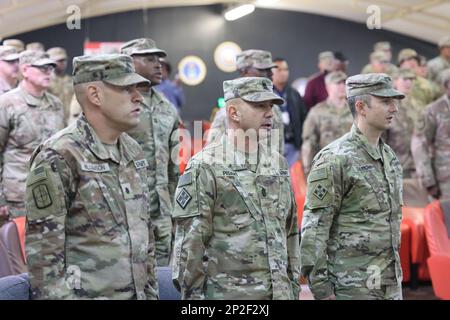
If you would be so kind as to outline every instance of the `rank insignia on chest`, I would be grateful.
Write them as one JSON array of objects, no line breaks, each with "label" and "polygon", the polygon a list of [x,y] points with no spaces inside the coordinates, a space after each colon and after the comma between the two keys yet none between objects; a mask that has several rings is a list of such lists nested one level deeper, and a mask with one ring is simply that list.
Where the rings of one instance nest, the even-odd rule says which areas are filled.
[{"label": "rank insignia on chest", "polygon": [[192,197],[185,188],[183,188],[176,198],[177,203],[179,204],[182,209],[186,209],[185,208],[190,201],[191,201]]},{"label": "rank insignia on chest", "polygon": [[323,199],[327,193],[328,192],[326,188],[325,188],[320,184],[319,183],[315,189],[314,189],[313,193],[319,200],[323,200]]}]

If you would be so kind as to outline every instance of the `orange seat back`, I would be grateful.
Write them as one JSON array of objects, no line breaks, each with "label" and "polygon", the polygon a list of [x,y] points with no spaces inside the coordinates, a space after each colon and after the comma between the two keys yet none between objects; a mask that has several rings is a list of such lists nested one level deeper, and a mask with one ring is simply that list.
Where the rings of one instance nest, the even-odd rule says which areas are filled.
[{"label": "orange seat back", "polygon": [[13,219],[13,220],[17,228],[18,233],[20,242],[21,249],[24,261],[26,262],[25,245],[25,241],[26,221],[26,217],[20,217]]},{"label": "orange seat back", "polygon": [[450,238],[448,237],[447,228],[444,221],[444,215],[439,201],[434,201],[425,208],[424,223],[425,229],[425,233],[427,238],[428,248],[431,256],[437,255],[450,256]]},{"label": "orange seat back", "polygon": [[301,225],[303,213],[303,208],[305,200],[307,187],[306,181],[301,161],[299,160],[292,165],[290,169],[291,178],[293,191],[294,192],[295,200],[297,205],[298,223],[299,228],[301,228]]}]

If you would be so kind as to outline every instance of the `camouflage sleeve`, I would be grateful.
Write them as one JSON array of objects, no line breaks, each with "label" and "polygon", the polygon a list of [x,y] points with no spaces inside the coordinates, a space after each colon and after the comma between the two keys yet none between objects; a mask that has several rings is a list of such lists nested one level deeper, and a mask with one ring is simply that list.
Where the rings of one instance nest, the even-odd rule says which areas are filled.
[{"label": "camouflage sleeve", "polygon": [[300,283],[300,269],[299,246],[299,233],[298,224],[297,207],[292,189],[291,190],[291,206],[290,215],[286,222],[287,237],[288,265],[288,274],[291,281],[293,292],[293,296],[297,299],[299,296],[301,290]]},{"label": "camouflage sleeve", "polygon": [[175,196],[175,203],[173,213],[173,217],[176,228],[175,243],[173,253],[173,272],[172,277],[175,285],[181,293],[183,299],[192,299],[194,300],[205,299],[206,270],[208,261],[205,258],[205,252],[206,246],[212,234],[212,212],[214,204],[215,193],[214,176],[209,170],[201,167],[188,168],[184,174],[180,177]]},{"label": "camouflage sleeve", "polygon": [[436,120],[429,108],[426,108],[418,119],[416,124],[411,142],[411,151],[415,162],[416,170],[422,185],[426,188],[436,185],[436,181],[434,171],[432,165],[432,160],[430,154],[430,147],[432,147],[434,143],[434,138],[436,131]]},{"label": "camouflage sleeve", "polygon": [[169,164],[168,176],[169,182],[169,194],[174,195],[180,174],[179,165],[178,166],[179,160],[180,145],[179,132],[180,125],[182,120],[177,116],[176,120],[174,124],[169,143],[169,157],[170,155]]},{"label": "camouflage sleeve", "polygon": [[4,196],[3,187],[3,179],[2,181],[3,173],[3,157],[4,149],[6,145],[9,135],[9,120],[8,109],[3,102],[3,99],[0,99],[0,207],[6,205],[6,200]]},{"label": "camouflage sleeve", "polygon": [[320,138],[318,133],[316,129],[317,125],[315,114],[314,115],[314,108],[307,116],[303,126],[302,138],[303,140],[301,151],[302,164],[305,176],[307,177],[311,169],[311,165],[314,157],[319,151],[319,142]]},{"label": "camouflage sleeve", "polygon": [[307,180],[307,192],[302,222],[300,250],[301,270],[302,274],[308,279],[310,289],[316,299],[322,299],[327,297],[334,293],[334,289],[328,274],[328,268],[327,243],[333,218],[340,206],[341,192],[341,173],[340,166],[332,160],[324,160],[324,158],[319,156],[315,161]]},{"label": "camouflage sleeve", "polygon": [[33,161],[26,182],[27,231],[26,235],[26,250],[31,289],[31,299],[78,299],[70,287],[70,273],[65,262],[65,227],[70,195],[75,193],[74,180],[69,166],[62,156],[52,150],[46,150],[40,152]]},{"label": "camouflage sleeve", "polygon": [[218,139],[222,136],[225,131],[226,127],[226,112],[222,111],[224,109],[218,109],[220,110],[216,112],[214,119],[211,124],[211,126],[208,132],[206,140],[206,144],[209,144]]}]

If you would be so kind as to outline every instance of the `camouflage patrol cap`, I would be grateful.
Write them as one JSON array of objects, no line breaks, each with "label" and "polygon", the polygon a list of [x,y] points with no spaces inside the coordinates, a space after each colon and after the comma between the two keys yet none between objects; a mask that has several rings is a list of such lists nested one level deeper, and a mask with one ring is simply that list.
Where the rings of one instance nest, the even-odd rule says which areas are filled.
[{"label": "camouflage patrol cap", "polygon": [[12,61],[17,60],[19,59],[19,55],[14,47],[10,46],[1,45],[0,48],[0,60],[5,61]]},{"label": "camouflage patrol cap", "polygon": [[97,81],[101,81],[118,86],[126,86],[141,83],[145,83],[150,84],[150,82],[135,72],[133,61],[130,56],[122,54],[100,54],[96,55],[86,55],[73,58],[73,85]]},{"label": "camouflage patrol cap", "polygon": [[127,42],[121,46],[120,51],[122,54],[135,55],[156,54],[163,57],[167,56],[166,52],[156,47],[156,44],[154,40],[147,38],[138,38],[140,39],[135,39]]},{"label": "camouflage patrol cap", "polygon": [[52,60],[57,61],[67,59],[67,53],[65,49],[61,47],[53,47],[47,50],[47,54],[49,55]]},{"label": "camouflage patrol cap", "polygon": [[417,77],[415,72],[411,69],[397,69],[392,75],[392,79],[396,79],[400,78],[407,79],[416,79]]},{"label": "camouflage patrol cap", "polygon": [[362,95],[368,94],[379,97],[388,97],[396,99],[403,99],[405,96],[401,92],[394,89],[392,85],[392,81],[390,77],[386,74],[380,73],[370,73],[368,74],[360,74],[353,76],[349,77],[346,81],[346,88],[347,98]]},{"label": "camouflage patrol cap", "polygon": [[389,42],[385,41],[375,42],[373,49],[375,51],[384,51],[391,50],[391,46]]},{"label": "camouflage patrol cap", "polygon": [[28,64],[38,67],[40,66],[49,65],[57,66],[54,60],[50,59],[48,54],[44,52],[40,51],[28,50],[24,50],[26,51],[21,52],[19,58],[19,65]]},{"label": "camouflage patrol cap", "polygon": [[327,84],[334,83],[336,84],[346,80],[347,79],[347,75],[342,71],[335,71],[328,73],[325,77],[325,83]]},{"label": "camouflage patrol cap", "polygon": [[371,62],[373,60],[381,62],[389,63],[389,60],[385,52],[383,51],[375,51],[370,54],[370,58]]},{"label": "camouflage patrol cap", "polygon": [[28,43],[26,46],[26,50],[40,51],[44,52],[45,50],[45,49],[44,45],[40,42],[31,42],[33,43]]},{"label": "camouflage patrol cap", "polygon": [[445,36],[441,38],[438,43],[438,47],[441,48],[446,47],[450,47],[450,36]]},{"label": "camouflage patrol cap", "polygon": [[319,53],[318,58],[319,61],[326,59],[334,59],[334,53],[331,51],[326,51]]},{"label": "camouflage patrol cap", "polygon": [[258,69],[266,69],[277,68],[278,66],[272,62],[272,54],[268,51],[263,50],[249,49],[251,50],[246,50],[242,52],[236,56],[236,68],[239,70],[248,67],[252,67]]},{"label": "camouflage patrol cap", "polygon": [[224,97],[225,101],[236,98],[240,98],[245,101],[250,102],[260,102],[271,101],[275,104],[281,105],[285,101],[273,92],[273,86],[272,81],[266,78],[260,77],[243,77],[232,80],[224,81],[223,83]]},{"label": "camouflage patrol cap", "polygon": [[418,58],[418,53],[413,49],[407,48],[401,50],[398,55],[398,64],[401,64],[403,61],[415,58],[419,59]]},{"label": "camouflage patrol cap", "polygon": [[19,53],[25,50],[25,46],[24,42],[18,39],[7,39],[3,41],[3,45],[7,46],[11,46],[15,48],[16,48],[17,52]]}]

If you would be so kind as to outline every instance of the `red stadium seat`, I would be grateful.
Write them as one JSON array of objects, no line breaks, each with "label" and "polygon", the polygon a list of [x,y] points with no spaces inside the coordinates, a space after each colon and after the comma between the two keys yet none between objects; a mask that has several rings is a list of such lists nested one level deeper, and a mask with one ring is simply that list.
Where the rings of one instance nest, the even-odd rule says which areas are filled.
[{"label": "red stadium seat", "polygon": [[306,181],[301,161],[299,159],[295,164],[291,166],[290,170],[293,192],[294,192],[295,200],[297,205],[298,223],[299,228],[301,228],[302,217],[303,213],[303,208],[305,200],[307,187]]},{"label": "red stadium seat", "polygon": [[408,224],[402,222],[401,225],[401,236],[400,257],[401,265],[403,273],[403,282],[408,282],[410,279],[411,274],[410,271],[410,260],[411,256],[410,252],[411,248],[411,230]]},{"label": "red stadium seat", "polygon": [[435,295],[441,299],[450,300],[450,240],[444,220],[444,216],[442,207],[440,201],[434,201],[425,208],[424,221],[425,232],[427,240],[430,256],[427,261]]}]

